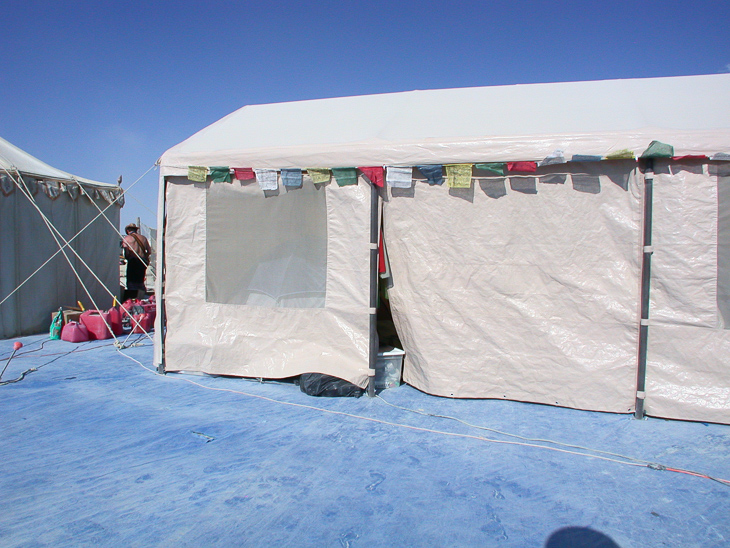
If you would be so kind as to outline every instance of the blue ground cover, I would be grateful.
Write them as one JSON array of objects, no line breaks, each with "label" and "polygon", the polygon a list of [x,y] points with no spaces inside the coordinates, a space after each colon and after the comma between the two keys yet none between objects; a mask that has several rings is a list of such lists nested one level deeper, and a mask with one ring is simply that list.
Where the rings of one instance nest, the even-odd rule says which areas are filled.
[{"label": "blue ground cover", "polygon": [[[525,445],[499,444],[481,438],[587,452],[544,442],[529,442],[447,419],[419,414],[392,406],[451,417],[528,438],[550,439],[730,479],[730,426],[654,419],[636,421],[630,416],[495,400],[453,400],[426,395],[408,386],[383,391],[380,398],[319,399],[304,395],[294,384],[257,382],[243,379],[153,374],[103,341],[78,345],[29,336],[1,379],[12,379],[34,366],[21,382],[0,386],[0,543],[4,547],[59,546],[498,546],[511,547],[610,546],[727,546],[730,542],[730,488],[712,480]],[[152,348],[149,343],[123,352],[151,368]],[[11,354],[13,341],[0,341],[0,369]]]}]

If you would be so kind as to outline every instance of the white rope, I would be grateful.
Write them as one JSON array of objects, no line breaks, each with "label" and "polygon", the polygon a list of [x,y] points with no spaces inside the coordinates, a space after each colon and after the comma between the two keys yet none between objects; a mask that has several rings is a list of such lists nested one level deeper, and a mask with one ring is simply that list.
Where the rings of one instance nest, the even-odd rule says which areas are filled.
[{"label": "white rope", "polygon": [[[52,236],[69,264],[77,279],[89,298],[96,310],[101,311],[91,295],[88,289],[66,254],[65,249],[69,243],[44,214],[29,191],[22,176],[18,171],[18,178],[22,185],[14,178],[9,174],[11,178],[42,217]],[[117,297],[110,291],[73,247],[68,247],[87,269],[104,290],[114,299]],[[111,327],[103,315],[99,315],[104,323],[109,330],[116,344],[120,344]],[[153,338],[150,335],[131,314],[128,314],[133,322],[139,327],[152,342]],[[54,230],[67,245],[62,246],[55,234]]]},{"label": "white rope", "polygon": [[142,201],[137,199],[137,198],[130,194],[129,197],[131,198],[149,212],[154,216],[156,217],[157,213],[145,205]]},{"label": "white rope", "polygon": [[[78,272],[72,263],[66,252],[65,247],[61,245],[58,237],[65,241],[65,239],[58,229],[54,226],[42,211],[31,194],[20,172],[19,171],[17,180],[11,176],[11,178],[23,194],[30,202],[40,215],[49,230],[52,237],[62,252],[69,266],[74,273],[78,281],[92,303],[96,310],[100,310]],[[74,249],[73,247],[68,247],[101,285],[105,290],[106,288],[99,278]],[[114,339],[117,340],[109,324],[102,314],[100,316]]]},{"label": "white rope", "polygon": [[[116,227],[111,221],[104,213],[98,205],[93,199],[93,197],[88,195],[84,189],[83,191],[92,203],[112,228],[117,236],[121,237],[117,231]],[[150,335],[142,326],[136,318],[125,309],[122,306],[122,309],[126,315],[130,317],[130,321],[134,322],[135,326],[139,328],[146,336],[152,340]],[[141,261],[143,261],[142,257],[133,249],[129,248],[137,257]],[[129,337],[128,336],[124,343],[121,345],[124,346]],[[130,331],[130,335],[132,334]]]},{"label": "white rope", "polygon": [[[58,250],[10,293],[0,301],[0,306],[5,302],[22,287],[42,269],[49,263],[66,247],[87,229],[105,212],[110,208],[129,190],[137,184],[148,173],[156,167],[156,164],[152,166],[129,187],[126,191],[123,189],[119,196],[115,199],[99,214],[98,214],[90,221],[75,235],[64,244],[63,248]],[[10,172],[6,169],[3,170],[12,178]]]}]

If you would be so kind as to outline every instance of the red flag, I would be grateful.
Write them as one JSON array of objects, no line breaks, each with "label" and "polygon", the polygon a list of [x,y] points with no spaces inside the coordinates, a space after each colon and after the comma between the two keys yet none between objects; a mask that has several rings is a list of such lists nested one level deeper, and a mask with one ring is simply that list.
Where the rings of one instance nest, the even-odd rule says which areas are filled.
[{"label": "red flag", "polygon": [[683,156],[674,156],[673,155],[672,160],[676,161],[697,160],[707,160],[708,158],[707,156],[703,155],[685,155]]},{"label": "red flag", "polygon": [[377,167],[358,167],[368,179],[376,186],[382,188],[384,184],[384,168],[381,166]]},{"label": "red flag", "polygon": [[507,162],[507,166],[508,172],[527,172],[531,173],[536,172],[537,167],[537,163],[533,161],[520,161],[516,162]]},{"label": "red flag", "polygon": [[234,170],[235,178],[239,180],[250,180],[255,178],[255,174],[252,168],[233,168]]}]

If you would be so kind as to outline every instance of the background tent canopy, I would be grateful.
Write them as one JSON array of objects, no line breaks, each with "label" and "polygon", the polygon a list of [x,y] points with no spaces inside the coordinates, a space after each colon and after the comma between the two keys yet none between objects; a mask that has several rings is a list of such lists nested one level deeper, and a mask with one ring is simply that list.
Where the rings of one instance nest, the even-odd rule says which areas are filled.
[{"label": "background tent canopy", "polygon": [[[70,306],[81,300],[89,308],[96,303],[101,307],[112,305],[107,289],[116,294],[119,286],[119,212],[124,200],[120,186],[77,177],[46,164],[0,137],[0,232],[3,236],[0,246],[0,338],[37,333],[48,329],[51,312],[62,306]],[[64,254],[58,250],[62,239],[71,243]],[[45,220],[54,228],[53,235]],[[81,258],[89,268],[81,264]]]}]

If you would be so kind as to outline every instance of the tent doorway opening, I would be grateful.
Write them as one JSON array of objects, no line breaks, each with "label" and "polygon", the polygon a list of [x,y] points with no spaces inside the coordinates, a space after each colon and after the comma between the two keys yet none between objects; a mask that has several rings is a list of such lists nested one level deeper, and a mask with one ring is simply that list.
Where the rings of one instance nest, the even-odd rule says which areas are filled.
[{"label": "tent doorway opening", "polygon": [[378,283],[377,329],[380,348],[391,347],[402,349],[402,344],[400,339],[392,316],[388,292],[390,287],[392,286],[390,278],[379,278]]}]

